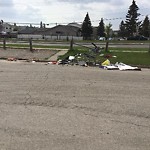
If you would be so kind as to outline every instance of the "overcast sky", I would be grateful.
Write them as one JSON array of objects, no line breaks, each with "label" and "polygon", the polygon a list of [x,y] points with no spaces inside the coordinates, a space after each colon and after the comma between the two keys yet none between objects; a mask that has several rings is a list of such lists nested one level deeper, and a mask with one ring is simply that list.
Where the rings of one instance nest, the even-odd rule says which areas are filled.
[{"label": "overcast sky", "polygon": [[[113,29],[118,29],[121,21],[124,20],[130,5],[132,4],[132,0],[22,0],[24,1],[18,0],[0,0],[0,20],[3,20],[4,22],[23,23],[29,23],[40,24],[41,20],[44,24],[45,23],[50,25],[46,27],[50,27],[53,26],[57,23],[60,24],[66,24],[72,22],[77,22],[82,23],[85,17],[87,12],[88,12],[93,26],[98,26],[99,22],[101,18],[104,18],[104,22],[106,26],[109,22],[113,25]],[[139,12],[141,15],[140,20],[144,19],[146,15],[149,15],[149,19],[150,17],[150,4],[149,0],[136,0],[136,3],[139,8]]]}]

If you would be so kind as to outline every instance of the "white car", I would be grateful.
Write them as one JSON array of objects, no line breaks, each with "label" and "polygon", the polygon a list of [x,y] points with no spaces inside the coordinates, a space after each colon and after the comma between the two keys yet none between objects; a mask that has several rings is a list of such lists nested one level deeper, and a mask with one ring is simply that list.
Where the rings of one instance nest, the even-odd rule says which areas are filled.
[{"label": "white car", "polygon": [[99,40],[101,41],[105,41],[107,39],[104,37],[100,37]]}]

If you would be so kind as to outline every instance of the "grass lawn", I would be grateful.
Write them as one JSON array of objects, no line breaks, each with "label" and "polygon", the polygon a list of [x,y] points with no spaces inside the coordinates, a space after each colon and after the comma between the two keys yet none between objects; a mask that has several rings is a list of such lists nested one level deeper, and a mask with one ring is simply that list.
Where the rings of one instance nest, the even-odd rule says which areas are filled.
[{"label": "grass lawn", "polygon": [[115,58],[110,58],[110,61],[113,63],[118,62],[122,62],[126,64],[135,65],[139,65],[150,66],[150,53],[146,52],[148,53],[141,53],[135,52],[137,53],[133,52],[111,52],[111,55],[118,56]]},{"label": "grass lawn", "polygon": [[[129,50],[129,48],[127,52],[124,48],[119,48],[117,52],[116,50],[115,52],[116,48],[113,52],[112,48],[111,51],[107,52],[104,51],[106,50],[100,51],[102,52],[95,55],[96,57],[96,61],[98,62],[102,62],[106,60],[107,59],[109,59],[111,63],[115,64],[116,62],[120,62],[131,65],[139,65],[143,66],[150,67],[150,53],[144,49],[137,49],[139,48],[130,49],[130,52],[128,52]],[[76,47],[76,49],[68,51],[65,55],[60,57],[59,59],[64,59],[69,56],[75,56],[77,54],[81,54],[85,53],[87,54],[91,54],[91,52],[89,52],[89,50],[82,48],[84,49],[77,49]],[[144,52],[141,52],[142,51]],[[114,57],[115,56],[117,57]]]}]

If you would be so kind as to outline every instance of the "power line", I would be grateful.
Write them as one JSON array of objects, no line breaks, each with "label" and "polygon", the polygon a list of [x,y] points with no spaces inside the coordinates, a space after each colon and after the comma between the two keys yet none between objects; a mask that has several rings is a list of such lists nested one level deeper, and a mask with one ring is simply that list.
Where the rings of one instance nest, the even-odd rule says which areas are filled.
[{"label": "power line", "polygon": [[[40,21],[39,23],[29,22],[6,22],[4,23],[12,24],[27,25],[40,25]],[[104,21],[108,21],[121,20],[125,19],[127,17],[117,17],[115,18],[103,18]],[[54,22],[52,23],[44,23],[42,24],[49,25],[59,25],[68,24],[71,22]],[[81,24],[84,22],[82,21],[74,21],[74,23],[78,23]],[[150,14],[145,15],[143,14],[139,15],[143,17],[150,16]],[[98,19],[100,20],[93,20],[90,22],[99,22],[102,20]]]}]

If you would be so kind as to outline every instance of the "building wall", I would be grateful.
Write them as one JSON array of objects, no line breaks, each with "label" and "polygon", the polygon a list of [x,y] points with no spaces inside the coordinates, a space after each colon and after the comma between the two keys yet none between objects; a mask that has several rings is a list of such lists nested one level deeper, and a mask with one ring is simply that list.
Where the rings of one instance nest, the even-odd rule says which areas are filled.
[{"label": "building wall", "polygon": [[83,40],[83,37],[71,36],[61,36],[59,35],[57,36],[43,35],[27,34],[18,34],[17,38],[20,39],[31,39],[29,38],[36,39],[40,39],[55,40],[72,40],[70,39],[79,40]]},{"label": "building wall", "polygon": [[6,23],[4,23],[3,25],[2,23],[3,29],[2,30],[7,33],[11,33],[13,30],[14,29],[13,26],[10,25]]}]

